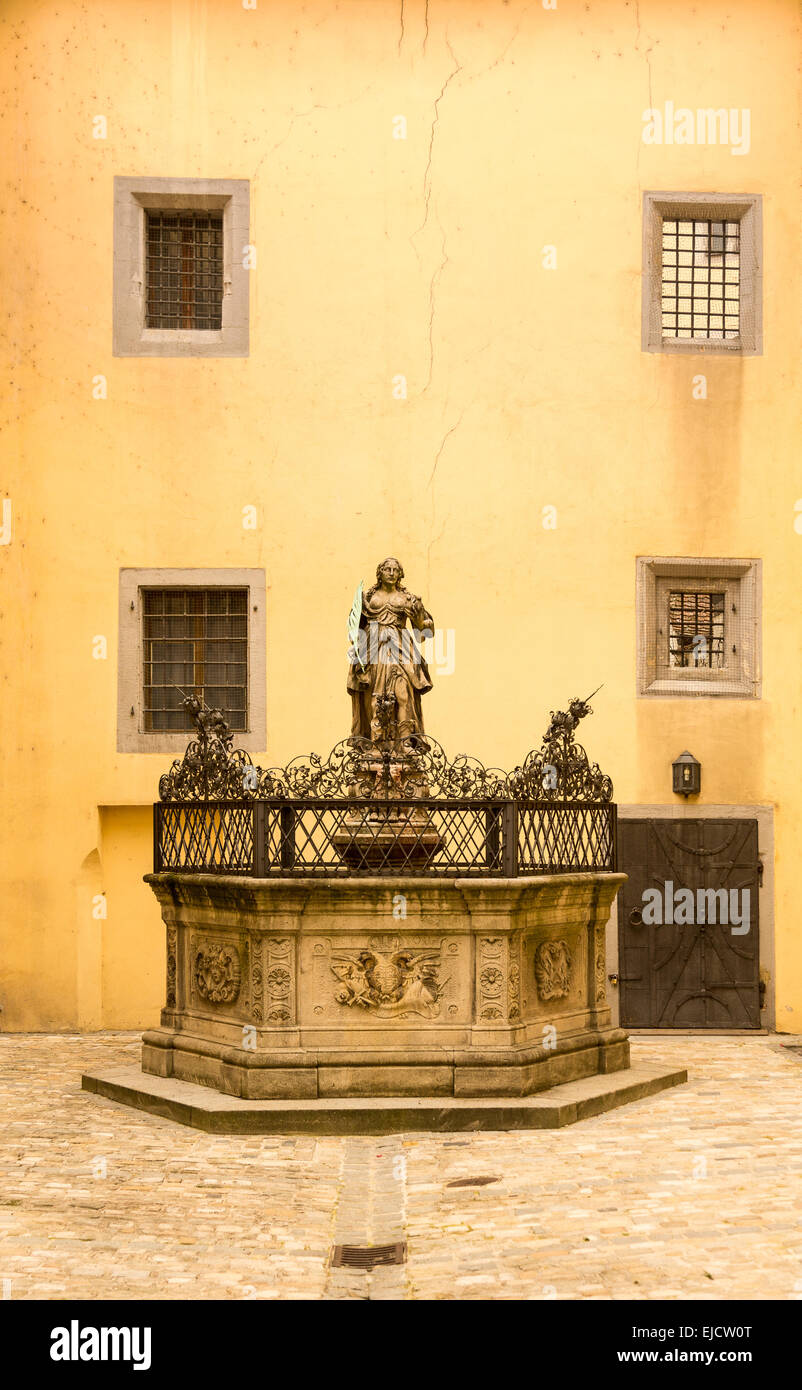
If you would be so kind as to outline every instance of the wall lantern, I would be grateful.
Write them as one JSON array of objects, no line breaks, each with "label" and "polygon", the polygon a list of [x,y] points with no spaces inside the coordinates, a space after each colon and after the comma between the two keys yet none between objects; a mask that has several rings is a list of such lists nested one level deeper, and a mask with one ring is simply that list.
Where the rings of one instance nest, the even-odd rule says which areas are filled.
[{"label": "wall lantern", "polygon": [[699,794],[701,783],[701,764],[691,753],[686,750],[672,763],[673,781],[673,793],[686,796]]}]

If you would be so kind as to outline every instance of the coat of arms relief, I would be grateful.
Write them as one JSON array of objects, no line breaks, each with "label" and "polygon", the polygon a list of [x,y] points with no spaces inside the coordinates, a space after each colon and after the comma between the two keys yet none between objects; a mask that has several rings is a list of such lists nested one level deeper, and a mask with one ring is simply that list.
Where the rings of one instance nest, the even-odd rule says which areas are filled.
[{"label": "coat of arms relief", "polygon": [[378,1018],[388,1018],[412,1013],[432,1020],[440,1015],[440,998],[448,981],[440,982],[438,976],[440,950],[416,951],[412,949],[382,950],[373,948],[360,950],[355,956],[335,958],[330,968],[339,983],[334,995],[335,1001],[342,1005],[374,1011]]}]

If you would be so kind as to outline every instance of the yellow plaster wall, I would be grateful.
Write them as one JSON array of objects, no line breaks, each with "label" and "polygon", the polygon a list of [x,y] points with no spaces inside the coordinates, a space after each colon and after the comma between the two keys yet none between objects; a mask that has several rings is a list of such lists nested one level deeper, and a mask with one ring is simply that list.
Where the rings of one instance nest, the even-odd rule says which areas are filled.
[{"label": "yellow plaster wall", "polygon": [[[268,761],[329,747],[349,730],[343,627],[356,582],[390,551],[456,644],[456,667],[425,700],[427,726],[449,748],[511,766],[540,738],[550,709],[604,681],[586,739],[624,802],[670,802],[670,761],[686,746],[704,763],[704,800],[776,805],[778,1026],[802,1031],[802,938],[798,921],[800,547],[792,506],[802,490],[794,377],[799,362],[798,9],[790,0],[710,0],[694,7],[668,0],[560,0],[556,10],[517,0],[311,0],[305,4],[263,0],[248,10],[234,0],[61,0],[57,6],[7,0],[1,13],[5,376],[1,493],[13,502],[13,540],[0,548],[3,840],[1,1027],[12,1030],[152,1024],[161,998],[162,929],[141,877],[150,864],[148,809],[165,756],[116,754],[117,586],[121,566],[264,566],[268,582]],[[111,356],[113,175],[249,178],[251,185],[251,353],[243,360],[119,359]],[[744,360],[643,354],[640,346],[641,192],[660,189],[764,195],[764,355]],[[635,700],[635,557],[639,554],[763,556],[763,700]],[[671,99],[677,106],[750,108],[751,148],[643,145],[641,111]],[[692,377],[707,374],[708,401],[692,399]],[[106,893],[108,918],[92,918],[93,896]],[[392,378],[407,376],[408,399],[393,399]],[[92,659],[94,636],[107,636],[107,660]],[[246,505],[258,507],[258,529],[242,529]],[[94,116],[107,117],[107,139],[92,139]],[[557,269],[543,269],[543,246],[557,247]],[[542,529],[545,505],[557,507],[557,529]],[[392,139],[395,116],[406,116],[407,139]],[[95,376],[106,376],[107,399],[92,399]]]}]

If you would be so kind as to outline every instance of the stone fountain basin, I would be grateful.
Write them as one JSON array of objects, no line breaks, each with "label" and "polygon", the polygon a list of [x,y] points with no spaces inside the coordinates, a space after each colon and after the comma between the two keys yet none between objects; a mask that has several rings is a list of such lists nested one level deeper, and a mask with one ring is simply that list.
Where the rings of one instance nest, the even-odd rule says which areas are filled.
[{"label": "stone fountain basin", "polygon": [[606,996],[605,929],[623,874],[589,873],[512,878],[349,877],[321,879],[284,876],[257,880],[238,876],[167,872],[145,878],[160,901],[167,941],[167,999],[159,1027],[143,1035],[143,1072],[193,1082],[244,1099],[367,1097],[524,1097],[564,1083],[629,1068],[627,1034],[613,1028]]}]

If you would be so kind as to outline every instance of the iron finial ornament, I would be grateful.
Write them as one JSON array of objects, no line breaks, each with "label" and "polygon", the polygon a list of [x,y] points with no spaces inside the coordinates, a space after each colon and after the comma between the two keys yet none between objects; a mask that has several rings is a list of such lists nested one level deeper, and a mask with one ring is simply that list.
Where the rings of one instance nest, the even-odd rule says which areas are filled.
[{"label": "iron finial ornament", "polygon": [[451,760],[438,741],[428,734],[424,738],[392,736],[389,706],[377,705],[377,739],[352,736],[337,743],[325,759],[316,753],[297,756],[284,766],[266,769],[253,765],[249,753],[231,747],[233,736],[221,712],[205,709],[191,695],[186,706],[196,719],[197,735],[190,740],[184,755],[160,778],[159,795],[164,803],[198,800],[305,799],[387,800],[394,794],[406,799],[432,798],[484,801],[514,798],[546,802],[578,801],[604,804],[612,801],[613,783],[588,756],[583,746],[575,740],[576,726],[592,712],[588,700],[570,700],[567,711],[553,711],[540,747],[510,772],[486,766],[478,759],[462,753]]}]

